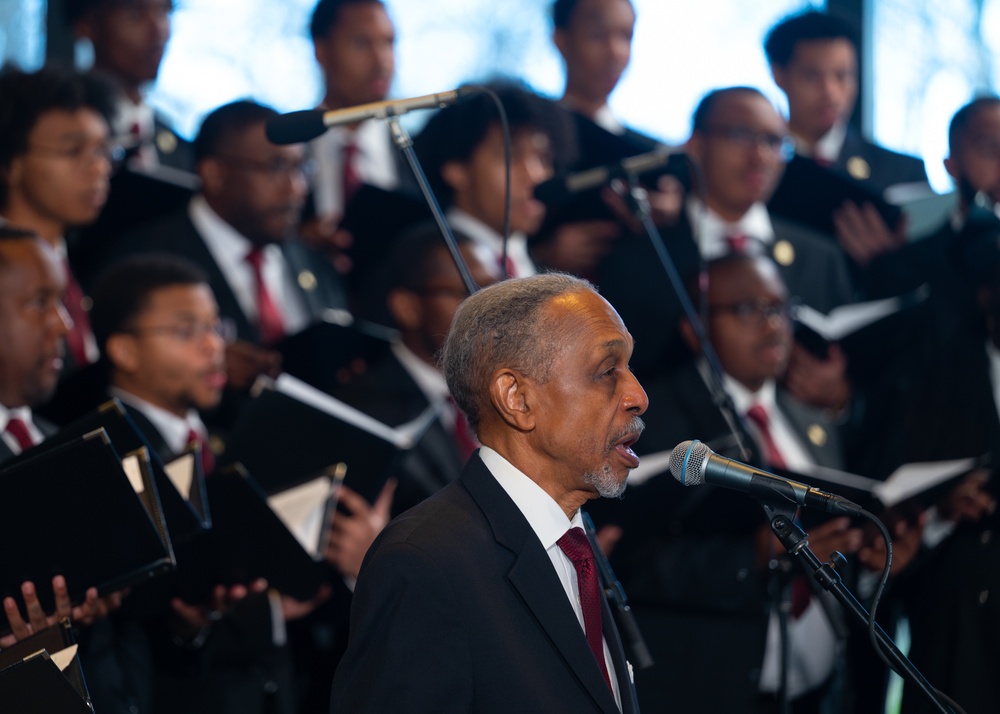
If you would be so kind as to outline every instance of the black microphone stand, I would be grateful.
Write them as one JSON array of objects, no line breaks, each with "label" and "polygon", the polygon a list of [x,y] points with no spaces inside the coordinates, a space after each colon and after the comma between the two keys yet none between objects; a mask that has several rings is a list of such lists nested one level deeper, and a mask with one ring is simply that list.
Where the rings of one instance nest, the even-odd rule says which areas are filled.
[{"label": "black microphone stand", "polygon": [[664,244],[662,237],[653,221],[646,191],[639,185],[635,174],[624,171],[611,180],[611,188],[625,200],[627,206],[642,226],[659,260],[691,326],[698,340],[701,352],[709,367],[707,385],[713,402],[719,410],[734,438],[742,460],[747,461],[751,458],[744,441],[735,407],[730,396],[724,386],[721,365],[707,335],[703,324],[684,287],[676,267]]},{"label": "black microphone stand", "polygon": [[624,590],[614,573],[607,558],[597,542],[594,524],[589,514],[581,511],[584,529],[593,550],[597,567],[604,587],[605,596],[609,602],[629,657],[636,668],[645,669],[652,666],[654,662],[639,628],[632,610],[628,605]]},{"label": "black microphone stand", "polygon": [[387,119],[393,141],[406,159],[437,224],[469,295],[473,294],[480,288],[475,282],[458,246],[457,242],[414,151],[412,139],[399,120],[399,116],[391,109]]},{"label": "black microphone stand", "polygon": [[[846,559],[841,553],[834,553],[831,557],[831,562],[823,563],[809,547],[807,534],[794,522],[794,509],[784,504],[780,505],[757,499],[767,514],[772,530],[791,556],[797,559],[823,588],[834,595],[848,613],[867,628],[869,621],[869,614],[843,582],[836,568],[846,563]],[[890,664],[896,672],[916,686],[923,696],[942,714],[953,714],[956,710],[944,701],[936,690],[900,650],[882,628],[876,624],[874,630],[875,636]]]}]

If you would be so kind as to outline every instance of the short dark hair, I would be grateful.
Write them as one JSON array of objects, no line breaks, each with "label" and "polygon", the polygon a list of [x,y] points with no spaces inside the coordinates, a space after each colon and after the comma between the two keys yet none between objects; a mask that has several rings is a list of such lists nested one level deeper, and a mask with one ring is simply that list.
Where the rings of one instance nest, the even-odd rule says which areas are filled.
[{"label": "short dark hair", "polygon": [[319,0],[313,11],[310,22],[309,31],[313,40],[326,37],[339,22],[341,9],[347,6],[366,4],[376,4],[384,7],[383,0]]},{"label": "short dark hair", "polygon": [[6,175],[14,159],[28,150],[28,137],[42,115],[51,111],[76,112],[83,109],[90,109],[103,117],[110,127],[115,111],[116,90],[108,81],[96,75],[80,73],[53,65],[46,66],[34,72],[26,72],[9,64],[0,70],[0,177],[0,206],[5,206],[9,197]]},{"label": "short dark hair", "polygon": [[696,132],[703,132],[708,128],[713,118],[713,113],[718,102],[726,97],[741,94],[750,94],[768,100],[761,91],[753,87],[745,86],[734,86],[711,90],[701,99],[692,116],[692,130]]},{"label": "short dark hair", "polygon": [[959,109],[953,116],[949,125],[948,137],[950,154],[955,153],[961,140],[975,116],[980,110],[1000,106],[1000,96],[994,95],[985,95],[977,97]]},{"label": "short dark hair", "polygon": [[238,100],[217,108],[205,117],[193,144],[196,163],[209,156],[222,154],[228,140],[255,125],[266,122],[279,114],[276,110],[249,100]]},{"label": "short dark hair", "polygon": [[[387,280],[389,289],[402,289],[412,291],[419,291],[425,288],[437,265],[443,260],[452,261],[450,253],[438,227],[435,223],[424,223],[399,237],[391,248],[387,261]],[[457,232],[454,236],[458,247],[471,244],[471,239],[463,234]]]},{"label": "short dark hair", "polygon": [[131,4],[139,0],[65,0],[66,19],[71,26],[94,11],[106,7],[118,5],[121,6]]},{"label": "short dark hair", "polygon": [[[41,241],[41,238],[34,231],[17,227],[7,223],[0,223],[0,247],[6,244],[18,241],[31,240]],[[8,264],[6,257],[0,251],[0,269],[6,268]]]},{"label": "short dark hair", "polygon": [[191,261],[170,254],[146,253],[124,259],[110,266],[101,276],[91,296],[93,304],[89,317],[96,340],[103,355],[107,340],[113,335],[129,328],[137,316],[147,308],[150,297],[154,292],[169,287],[208,284],[208,278],[205,272]]},{"label": "short dark hair", "polygon": [[[451,203],[452,189],[445,183],[441,174],[442,168],[451,161],[467,161],[492,127],[499,124],[498,110],[492,98],[485,93],[475,93],[436,113],[428,122],[415,141],[415,148],[435,193],[443,204]],[[483,84],[498,96],[506,113],[512,137],[521,131],[536,130],[547,135],[552,145],[555,166],[558,170],[571,164],[575,150],[575,129],[567,113],[554,102],[533,92],[522,83],[511,80],[501,80]]]},{"label": "short dark hair", "polygon": [[555,297],[566,294],[595,290],[592,284],[582,279],[562,273],[547,273],[526,278],[501,281],[478,291],[459,306],[441,354],[441,366],[451,394],[466,417],[471,428],[476,431],[489,402],[488,381],[498,368],[515,367],[538,382],[549,380],[552,360],[560,345],[553,337],[552,327],[542,314],[544,308]]},{"label": "short dark hair", "polygon": [[805,12],[788,16],[771,28],[766,37],[764,47],[769,63],[781,67],[786,66],[791,60],[799,42],[836,40],[840,39],[848,40],[857,52],[858,42],[856,30],[850,22],[834,15],[814,10],[810,10]]},{"label": "short dark hair", "polygon": [[[555,0],[551,7],[551,11],[554,27],[564,29],[568,27],[571,21],[573,15],[579,3],[579,0]],[[631,0],[627,0],[631,6],[632,4]]]}]

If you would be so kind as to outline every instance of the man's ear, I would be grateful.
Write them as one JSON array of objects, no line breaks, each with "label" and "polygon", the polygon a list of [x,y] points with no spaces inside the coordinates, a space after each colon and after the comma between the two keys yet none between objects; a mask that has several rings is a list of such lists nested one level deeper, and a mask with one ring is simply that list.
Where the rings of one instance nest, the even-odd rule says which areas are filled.
[{"label": "man's ear", "polygon": [[533,400],[533,383],[522,374],[512,369],[501,369],[494,374],[489,385],[490,400],[501,419],[513,428],[523,432],[532,431],[535,427],[536,414],[532,408]]},{"label": "man's ear", "polygon": [[770,63],[770,67],[771,73],[776,85],[785,93],[787,94],[787,69],[774,63]]},{"label": "man's ear", "polygon": [[552,37],[553,43],[564,60],[566,59],[566,31],[562,28],[555,28]]},{"label": "man's ear", "polygon": [[139,366],[138,352],[135,345],[135,338],[129,334],[117,333],[110,336],[105,343],[105,354],[116,370],[128,373],[135,372]]},{"label": "man's ear", "polygon": [[196,167],[196,171],[202,182],[202,192],[209,196],[217,196],[224,191],[225,185],[228,179],[226,169],[222,162],[216,157],[208,156],[199,161]]},{"label": "man's ear", "polygon": [[389,294],[387,300],[389,312],[399,327],[405,330],[414,330],[419,328],[423,321],[423,311],[419,296],[410,290],[398,289],[392,289]]},{"label": "man's ear", "polygon": [[457,160],[453,160],[445,163],[441,168],[441,176],[444,182],[456,193],[466,190],[469,183],[469,171],[467,167],[463,162]]}]

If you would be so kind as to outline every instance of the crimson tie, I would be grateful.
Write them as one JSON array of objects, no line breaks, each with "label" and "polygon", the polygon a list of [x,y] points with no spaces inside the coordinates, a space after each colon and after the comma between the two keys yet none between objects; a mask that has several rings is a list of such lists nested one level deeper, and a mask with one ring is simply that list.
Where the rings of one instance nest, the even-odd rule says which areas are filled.
[{"label": "crimson tie", "polygon": [[448,400],[453,412],[455,420],[453,430],[453,436],[461,458],[464,464],[472,454],[480,445],[469,426],[464,414],[454,401],[449,395]]},{"label": "crimson tie", "polygon": [[749,246],[749,236],[745,234],[735,234],[724,237],[730,253],[737,254],[742,254],[746,253]]},{"label": "crimson tie", "polygon": [[599,587],[595,557],[589,541],[583,529],[579,527],[572,527],[556,542],[576,568],[581,608],[583,613],[586,639],[610,689],[611,684],[604,654],[601,606],[601,592]]},{"label": "crimson tie", "polygon": [[357,157],[359,152],[359,148],[353,135],[344,146],[342,159],[343,163],[343,173],[342,177],[343,193],[343,205],[345,209],[363,183],[360,173],[357,168]]},{"label": "crimson tie", "polygon": [[256,246],[247,254],[246,259],[253,269],[257,287],[258,329],[262,343],[268,345],[274,344],[285,336],[282,317],[278,308],[268,290],[264,281],[262,268],[264,255],[262,246]]},{"label": "crimson tie", "polygon": [[200,448],[202,471],[203,475],[208,475],[214,470],[215,462],[214,455],[207,440],[201,433],[194,429],[190,429],[188,433],[187,440],[187,444],[198,444]]},{"label": "crimson tie", "polygon": [[27,450],[34,446],[34,441],[25,422],[22,419],[14,417],[9,419],[6,428],[7,433],[11,434],[18,444],[22,452]]},{"label": "crimson tie", "polygon": [[91,364],[87,351],[87,336],[92,333],[88,316],[84,306],[85,297],[81,288],[72,273],[68,261],[63,260],[63,268],[66,284],[64,299],[64,305],[73,324],[66,337],[66,342],[73,360],[74,366],[78,368]]},{"label": "crimson tie", "polygon": [[498,265],[502,272],[505,279],[517,277],[517,271],[513,260],[510,255],[504,256],[501,255],[498,259]]},{"label": "crimson tie", "polygon": [[776,444],[769,429],[769,417],[765,408],[761,404],[756,404],[747,411],[747,417],[756,425],[764,443],[765,456],[768,463],[772,468],[776,468],[783,469],[787,468],[786,462]]}]

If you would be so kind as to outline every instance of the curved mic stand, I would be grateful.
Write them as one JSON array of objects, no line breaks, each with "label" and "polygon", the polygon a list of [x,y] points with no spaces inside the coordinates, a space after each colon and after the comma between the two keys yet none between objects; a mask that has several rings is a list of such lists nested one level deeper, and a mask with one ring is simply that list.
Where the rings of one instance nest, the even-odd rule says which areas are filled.
[{"label": "curved mic stand", "polygon": [[[772,530],[791,556],[798,559],[808,570],[816,581],[839,601],[846,611],[867,628],[869,624],[869,614],[843,582],[836,568],[847,561],[841,553],[834,553],[829,563],[823,563],[809,547],[807,534],[794,522],[794,510],[783,504],[779,506],[761,499],[757,499],[767,515]],[[939,693],[901,651],[896,646],[892,639],[876,624],[874,628],[875,636],[891,667],[900,675],[915,685],[922,694],[940,713],[949,714],[962,710],[943,701]]]},{"label": "curved mic stand", "polygon": [[412,139],[400,123],[398,115],[393,112],[386,117],[390,128],[392,139],[406,159],[439,228],[458,271],[469,294],[474,294],[479,288],[472,277],[471,273],[459,249],[455,237],[431,188],[414,150]]},{"label": "curved mic stand", "polygon": [[704,325],[686,292],[676,267],[665,246],[661,235],[653,222],[646,192],[640,187],[634,174],[623,172],[611,181],[611,188],[624,199],[629,209],[641,224],[661,264],[690,324],[695,332],[701,351],[709,367],[708,388],[713,402],[719,410],[734,438],[742,460],[750,460],[749,452],[744,442],[734,404],[723,383],[723,371],[705,330]]}]

